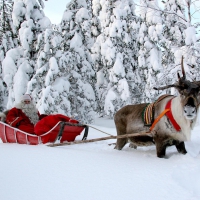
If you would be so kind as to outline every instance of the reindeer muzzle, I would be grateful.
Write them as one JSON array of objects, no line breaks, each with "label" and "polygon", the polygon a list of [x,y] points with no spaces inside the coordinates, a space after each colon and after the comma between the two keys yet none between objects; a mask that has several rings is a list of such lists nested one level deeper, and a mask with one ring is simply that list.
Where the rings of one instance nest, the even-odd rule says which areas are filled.
[{"label": "reindeer muzzle", "polygon": [[196,117],[197,113],[197,109],[198,103],[197,99],[195,99],[195,98],[191,96],[187,98],[185,102],[184,111],[184,115],[187,119],[192,120]]}]

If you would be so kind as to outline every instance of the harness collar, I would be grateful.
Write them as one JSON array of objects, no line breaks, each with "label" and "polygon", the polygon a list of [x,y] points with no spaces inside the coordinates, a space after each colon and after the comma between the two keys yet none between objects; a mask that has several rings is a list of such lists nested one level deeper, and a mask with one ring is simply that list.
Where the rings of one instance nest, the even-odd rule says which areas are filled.
[{"label": "harness collar", "polygon": [[176,130],[176,131],[180,131],[181,129],[181,128],[175,120],[172,114],[171,109],[171,105],[172,99],[170,99],[167,104],[165,108],[165,109],[169,109],[168,113],[167,111],[166,114],[166,115]]},{"label": "harness collar", "polygon": [[180,131],[181,129],[181,128],[175,120],[172,114],[171,109],[171,103],[173,98],[171,99],[167,102],[167,103],[165,107],[165,109],[154,121],[151,127],[150,126],[150,131],[152,131],[155,126],[160,119],[165,115],[166,115],[174,127],[176,131]]}]

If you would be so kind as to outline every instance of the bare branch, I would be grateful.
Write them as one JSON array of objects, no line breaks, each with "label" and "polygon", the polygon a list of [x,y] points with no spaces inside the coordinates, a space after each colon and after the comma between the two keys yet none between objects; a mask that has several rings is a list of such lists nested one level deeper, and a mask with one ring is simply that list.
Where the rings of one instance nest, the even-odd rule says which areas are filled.
[{"label": "bare branch", "polygon": [[200,9],[199,9],[194,12],[193,13],[191,16],[192,17],[195,19],[198,19],[192,16],[195,14],[195,13],[200,11]]},{"label": "bare branch", "polygon": [[160,12],[164,12],[168,14],[172,14],[177,16],[186,22],[187,22],[187,20],[180,16],[176,13],[169,12],[167,11],[163,11],[159,9],[154,8],[149,6],[145,6],[139,5],[135,3],[135,5],[141,7],[150,8],[156,10]]}]

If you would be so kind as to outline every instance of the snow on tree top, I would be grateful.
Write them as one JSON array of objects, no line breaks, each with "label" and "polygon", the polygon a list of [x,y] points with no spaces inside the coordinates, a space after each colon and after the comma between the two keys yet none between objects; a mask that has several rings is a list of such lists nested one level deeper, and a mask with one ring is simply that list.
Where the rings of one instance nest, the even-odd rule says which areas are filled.
[{"label": "snow on tree top", "polygon": [[75,16],[76,22],[80,22],[79,23],[84,21],[85,19],[89,19],[89,17],[88,10],[86,8],[83,8],[79,9],[79,10],[76,14],[76,18]]}]

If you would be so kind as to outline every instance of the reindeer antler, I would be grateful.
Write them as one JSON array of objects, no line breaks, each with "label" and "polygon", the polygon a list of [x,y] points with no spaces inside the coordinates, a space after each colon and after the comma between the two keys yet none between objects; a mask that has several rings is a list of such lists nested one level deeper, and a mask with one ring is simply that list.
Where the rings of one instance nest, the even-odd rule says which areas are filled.
[{"label": "reindeer antler", "polygon": [[177,72],[178,81],[180,78],[181,78],[179,73]]},{"label": "reindeer antler", "polygon": [[192,83],[197,84],[195,85],[200,86],[200,81],[193,81]]},{"label": "reindeer antler", "polygon": [[181,67],[183,76],[182,79],[186,79],[186,76],[183,64],[183,60],[184,58],[182,55],[181,63]]},{"label": "reindeer antler", "polygon": [[200,87],[200,81],[196,81],[190,82],[190,81],[186,79],[186,74],[184,69],[183,60],[184,59],[182,55],[181,64],[182,76],[183,74],[182,78],[178,72],[177,71],[178,81],[178,82],[174,84],[168,85],[161,87],[157,88],[155,87],[152,89],[158,90],[162,90],[167,89],[173,87],[179,90],[182,90],[187,89],[189,92],[192,88],[193,89]]},{"label": "reindeer antler", "polygon": [[174,84],[170,85],[169,85],[157,88],[155,87],[153,87],[153,89],[158,90],[162,90],[167,89],[172,87],[176,87],[177,89],[178,86]]}]

